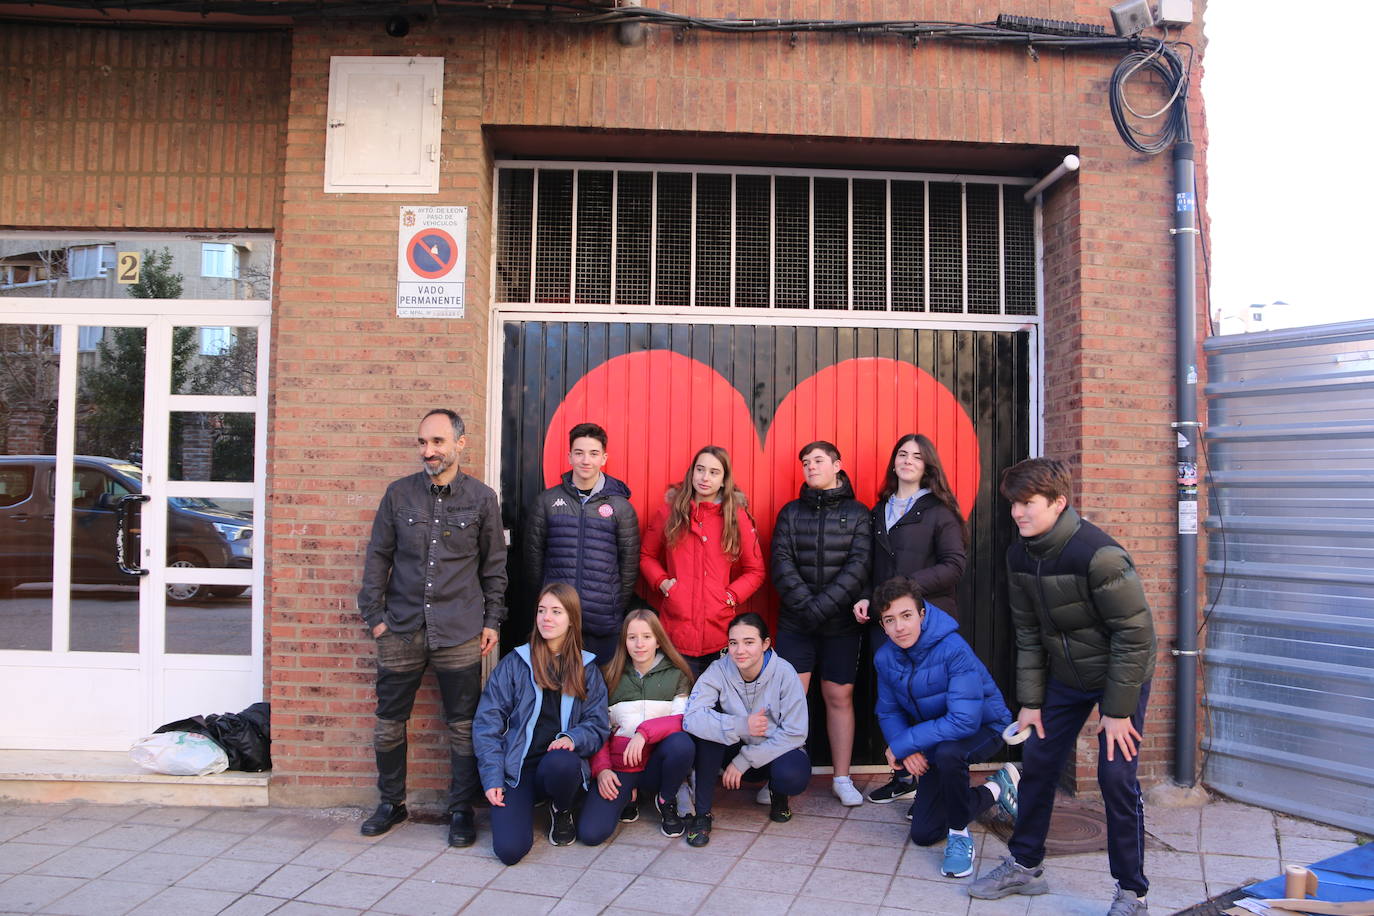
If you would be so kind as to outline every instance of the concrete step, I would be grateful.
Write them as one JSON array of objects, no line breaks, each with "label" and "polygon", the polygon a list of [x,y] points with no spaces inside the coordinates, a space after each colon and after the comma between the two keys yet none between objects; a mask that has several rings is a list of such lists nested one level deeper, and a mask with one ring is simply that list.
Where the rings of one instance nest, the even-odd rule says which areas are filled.
[{"label": "concrete step", "polygon": [[0,750],[0,799],[33,803],[65,803],[79,801],[104,804],[224,807],[255,807],[268,805],[270,772],[256,773],[229,771],[211,776],[168,776],[144,770],[132,762],[126,753],[97,751]]}]

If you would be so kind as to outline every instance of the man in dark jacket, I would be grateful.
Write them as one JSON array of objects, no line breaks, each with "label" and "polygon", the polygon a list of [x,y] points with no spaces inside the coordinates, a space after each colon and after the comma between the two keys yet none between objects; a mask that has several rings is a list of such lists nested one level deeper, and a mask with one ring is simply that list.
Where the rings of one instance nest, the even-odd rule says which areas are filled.
[{"label": "man in dark jacket", "polygon": [[1072,481],[1065,463],[1040,457],[1022,462],[1004,471],[1000,490],[1009,501],[1021,538],[1007,550],[1008,590],[1017,643],[1018,731],[1034,730],[1025,744],[1017,823],[1009,844],[1010,858],[969,886],[970,896],[992,900],[1012,894],[1041,894],[1049,891],[1041,867],[1058,778],[1089,714],[1098,708],[1098,778],[1107,816],[1109,865],[1119,885],[1108,916],[1146,916],[1148,883],[1143,872],[1143,809],[1137,776],[1138,754],[1156,652],[1152,616],[1131,558],[1110,536],[1078,515],[1068,502]]},{"label": "man in dark jacket", "polygon": [[781,600],[776,651],[796,669],[806,690],[813,671],[820,671],[834,775],[832,791],[847,807],[862,804],[863,798],[849,776],[855,728],[853,692],[863,636],[851,608],[866,593],[871,551],[871,524],[868,509],[857,501],[835,445],[821,440],[804,446],[799,453],[805,479],[799,498],[786,504],[780,512],[772,536],[771,575]]},{"label": "man in dark jacket", "polygon": [[407,724],[426,666],[434,667],[449,735],[451,768],[449,844],[466,847],[476,841],[471,802],[481,792],[472,740],[472,722],[480,695],[480,659],[495,647],[505,614],[506,546],[497,496],[490,488],[461,472],[457,461],[466,443],[464,423],[456,412],[439,408],[426,414],[419,427],[418,444],[424,470],[389,485],[374,519],[357,606],[377,645],[377,704],[374,737],[380,805],[361,827],[363,836],[377,836],[405,819]]},{"label": "man in dark jacket", "polygon": [[528,516],[524,550],[529,579],[537,590],[553,582],[566,582],[576,589],[582,602],[584,647],[595,654],[598,666],[609,662],[614,653],[620,628],[638,577],[640,533],[637,515],[629,500],[630,490],[623,482],[603,473],[608,437],[601,425],[583,422],[569,432],[569,471],[564,473],[559,484],[542,492],[534,501]]}]

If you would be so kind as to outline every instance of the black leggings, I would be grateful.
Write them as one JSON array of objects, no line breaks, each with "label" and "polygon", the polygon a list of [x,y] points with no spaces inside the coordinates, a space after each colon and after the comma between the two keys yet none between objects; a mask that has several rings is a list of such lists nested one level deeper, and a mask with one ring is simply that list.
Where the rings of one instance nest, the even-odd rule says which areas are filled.
[{"label": "black leggings", "polygon": [[684,732],[675,732],[654,746],[643,771],[634,772],[615,771],[620,780],[620,787],[616,799],[609,801],[602,796],[597,785],[591,785],[579,819],[578,830],[579,837],[584,844],[595,846],[605,841],[614,830],[620,813],[629,802],[634,789],[639,788],[639,802],[647,805],[655,794],[672,801],[692,767],[695,755],[695,748],[691,736]]},{"label": "black leggings", "polygon": [[[767,780],[770,790],[778,794],[790,796],[800,794],[807,786],[811,773],[810,760],[803,748],[795,748],[761,767],[748,769],[744,774],[744,780],[753,781]],[[721,769],[737,755],[743,744],[736,744],[729,747],[697,737],[695,807],[697,815],[711,813],[715,789]]]}]

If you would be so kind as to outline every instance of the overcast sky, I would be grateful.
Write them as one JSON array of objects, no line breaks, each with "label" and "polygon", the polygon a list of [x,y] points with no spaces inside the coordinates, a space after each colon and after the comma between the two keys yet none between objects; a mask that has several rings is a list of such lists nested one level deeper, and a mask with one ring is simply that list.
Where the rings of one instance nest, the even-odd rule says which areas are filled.
[{"label": "overcast sky", "polygon": [[1346,0],[1277,3],[1272,0],[1208,0],[1204,25],[1208,40],[1203,91],[1210,133],[1208,168],[1213,263],[1212,308],[1232,313],[1250,304],[1285,301],[1294,319],[1283,324],[1310,324],[1374,317],[1371,274],[1374,264],[1374,177],[1369,166],[1374,157],[1369,101],[1371,52],[1363,27],[1370,4]]}]

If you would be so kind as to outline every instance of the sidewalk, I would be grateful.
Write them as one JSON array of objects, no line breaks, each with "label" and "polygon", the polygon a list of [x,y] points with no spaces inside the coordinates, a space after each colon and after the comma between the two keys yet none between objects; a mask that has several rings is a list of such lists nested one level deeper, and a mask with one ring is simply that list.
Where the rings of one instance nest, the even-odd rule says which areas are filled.
[{"label": "sidewalk", "polygon": [[[794,800],[795,820],[781,825],[768,822],[765,809],[751,803],[753,792],[719,792],[712,843],[701,851],[660,835],[656,817],[649,812],[600,847],[551,847],[541,835],[525,862],[506,869],[491,855],[485,813],[478,812],[479,843],[466,851],[446,848],[444,825],[409,822],[374,840],[360,837],[358,809],[248,809],[0,804],[0,912],[116,916],[124,913],[237,916],[327,914],[584,914],[644,911],[659,913],[814,913],[1035,914],[1039,916],[1102,916],[1114,890],[1104,852],[1047,859],[1050,895],[975,902],[965,895],[966,880],[940,878],[940,848],[920,849],[906,841],[905,804],[843,808],[830,796],[826,778],[816,778],[807,794]],[[1147,809],[1151,913],[1162,916],[1243,884],[1280,873],[1282,863],[1308,864],[1351,847],[1352,833],[1221,800],[1201,809]],[[1006,849],[996,837],[977,826],[978,874],[995,866]],[[544,829],[547,818],[537,813],[536,828]]]}]

